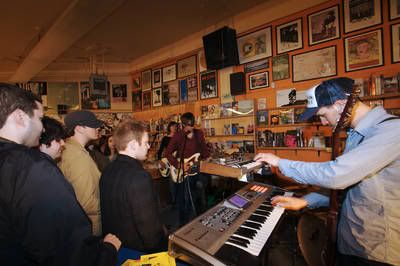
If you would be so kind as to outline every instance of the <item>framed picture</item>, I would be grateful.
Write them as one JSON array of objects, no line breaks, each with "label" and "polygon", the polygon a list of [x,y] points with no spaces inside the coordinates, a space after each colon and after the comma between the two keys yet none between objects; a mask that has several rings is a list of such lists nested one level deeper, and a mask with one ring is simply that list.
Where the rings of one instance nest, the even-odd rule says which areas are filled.
[{"label": "framed picture", "polygon": [[267,87],[269,86],[269,81],[268,79],[269,73],[270,72],[267,71],[263,72],[255,74],[249,76],[249,89],[252,90]]},{"label": "framed picture", "polygon": [[197,72],[196,63],[196,55],[177,61],[177,66],[178,78],[180,78],[188,76],[196,73]]},{"label": "framed picture", "polygon": [[155,69],[157,70],[152,70],[152,86],[153,88],[160,87],[162,83],[162,74],[161,69]]},{"label": "framed picture", "polygon": [[162,78],[163,82],[166,82],[171,81],[176,79],[176,64],[172,65],[162,68]]},{"label": "framed picture", "polygon": [[142,89],[142,90],[146,90],[151,89],[152,83],[151,85],[152,77],[151,70],[146,70],[148,71],[144,71],[141,73]]},{"label": "framed picture", "polygon": [[217,72],[215,71],[209,71],[211,72],[206,72],[200,73],[200,98],[201,100],[205,99],[214,98],[218,97],[217,78]]},{"label": "framed picture", "polygon": [[345,38],[344,40],[345,56],[345,72],[368,68],[379,66],[383,65],[383,58],[382,35],[382,30],[378,29],[373,31]]},{"label": "framed picture", "polygon": [[241,37],[237,38],[237,42],[240,65],[241,64],[272,56],[272,47],[271,36],[272,28],[268,26],[267,28],[245,35]]},{"label": "framed picture", "polygon": [[286,54],[278,55],[272,58],[272,79],[275,81],[279,80],[288,79],[289,77],[289,56],[286,52]]},{"label": "framed picture", "polygon": [[400,23],[398,24],[391,25],[391,41],[392,59],[392,63],[396,63],[400,62]]},{"label": "framed picture", "polygon": [[269,68],[269,59],[267,58],[268,59],[263,59],[256,61],[248,63],[244,65],[244,71],[245,73],[254,72],[258,70]]},{"label": "framed picture", "polygon": [[188,102],[188,89],[186,79],[181,79],[183,80],[179,80],[180,99],[180,103],[184,103]]},{"label": "framed picture", "polygon": [[344,24],[344,32],[347,33],[380,24],[382,23],[382,19],[381,0],[343,0]]},{"label": "framed picture", "polygon": [[198,53],[198,58],[199,72],[202,72],[207,70],[207,67],[205,54],[204,49],[201,49]]},{"label": "framed picture", "polygon": [[152,104],[152,100],[151,95],[152,97],[152,91],[150,90],[145,90],[147,91],[142,91],[143,99],[142,97],[143,107],[142,109],[145,110],[150,109]]},{"label": "framed picture", "polygon": [[340,38],[339,13],[339,6],[338,5],[331,7],[315,13],[308,15],[308,20],[309,46],[313,45],[331,40]]},{"label": "framed picture", "polygon": [[152,89],[152,107],[157,107],[162,105],[162,88],[160,87],[158,88]]},{"label": "framed picture", "polygon": [[174,81],[169,83],[163,84],[162,91],[163,97],[163,105],[172,105],[179,104],[180,100],[179,95],[179,86],[178,81]]},{"label": "framed picture", "polygon": [[119,102],[126,102],[127,100],[127,84],[112,84],[112,102],[116,103]]},{"label": "framed picture", "polygon": [[142,109],[142,91],[140,90],[135,90],[137,91],[132,91],[132,108],[133,112],[141,111]]},{"label": "framed picture", "polygon": [[294,55],[292,57],[293,72],[292,76],[293,82],[296,82],[321,78],[333,76],[337,75],[336,52],[336,46],[328,47],[300,54]]},{"label": "framed picture", "polygon": [[400,1],[398,0],[389,0],[389,19],[392,20],[399,18],[400,18]]},{"label": "framed picture", "polygon": [[198,87],[197,76],[195,75],[186,78],[187,90],[188,102],[198,101]]},{"label": "framed picture", "polygon": [[132,85],[132,89],[137,90],[135,89],[139,89],[141,88],[140,85],[141,87],[140,80],[140,76],[134,76],[132,81],[133,81]]},{"label": "framed picture", "polygon": [[299,19],[280,25],[276,27],[277,54],[285,53],[286,52],[295,50],[303,48],[302,29],[302,20],[300,17]]}]

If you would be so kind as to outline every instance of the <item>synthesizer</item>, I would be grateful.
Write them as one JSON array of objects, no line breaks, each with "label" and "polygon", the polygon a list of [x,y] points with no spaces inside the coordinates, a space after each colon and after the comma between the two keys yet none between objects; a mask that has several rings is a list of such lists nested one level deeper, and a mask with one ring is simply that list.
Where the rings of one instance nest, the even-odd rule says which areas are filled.
[{"label": "synthesizer", "polygon": [[291,196],[292,192],[286,192],[279,188],[259,183],[249,183],[226,200],[218,204],[169,236],[169,242],[168,249],[170,255],[194,265],[229,265],[234,264],[226,256],[225,250],[230,249],[230,254],[238,251],[253,257],[258,257],[263,249],[274,229],[277,225],[284,212],[284,208],[277,206],[272,206],[270,200],[274,195],[282,195]]}]

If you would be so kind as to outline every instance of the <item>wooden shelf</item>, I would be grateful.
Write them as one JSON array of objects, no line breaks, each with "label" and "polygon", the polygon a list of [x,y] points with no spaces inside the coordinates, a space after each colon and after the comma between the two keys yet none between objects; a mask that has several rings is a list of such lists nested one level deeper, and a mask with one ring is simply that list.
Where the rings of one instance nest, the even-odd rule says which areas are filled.
[{"label": "wooden shelf", "polygon": [[258,147],[257,145],[256,149],[259,150],[307,150],[322,151],[331,152],[331,148],[329,147],[325,148],[307,147],[263,147]]},{"label": "wooden shelf", "polygon": [[320,122],[316,122],[314,123],[298,123],[284,124],[276,125],[260,126],[256,126],[256,129],[272,128],[279,127],[296,127],[313,126],[323,126]]},{"label": "wooden shelf", "polygon": [[400,93],[390,93],[386,94],[374,95],[360,97],[360,98],[362,101],[375,100],[383,99],[392,98],[400,97]]},{"label": "wooden shelf", "polygon": [[306,105],[294,105],[290,106],[285,106],[281,107],[269,108],[259,109],[256,111],[266,111],[281,110],[285,110],[294,108],[295,109],[302,108],[306,108]]},{"label": "wooden shelf", "polygon": [[219,137],[217,138],[224,137],[250,137],[248,136],[254,137],[254,134],[236,134],[232,135],[233,134],[229,135],[220,135],[206,136],[206,138],[210,138]]},{"label": "wooden shelf", "polygon": [[245,118],[254,117],[254,114],[248,114],[250,115],[245,115],[231,116],[227,117],[211,118],[202,118],[202,121],[219,120],[227,120],[232,119]]}]

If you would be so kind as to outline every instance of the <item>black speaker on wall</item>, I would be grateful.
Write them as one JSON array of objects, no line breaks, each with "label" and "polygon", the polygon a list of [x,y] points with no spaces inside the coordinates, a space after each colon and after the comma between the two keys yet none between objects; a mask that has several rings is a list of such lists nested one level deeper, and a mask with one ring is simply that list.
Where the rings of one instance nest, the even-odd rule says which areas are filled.
[{"label": "black speaker on wall", "polygon": [[245,82],[245,76],[244,72],[236,72],[238,73],[234,73],[230,74],[230,89],[231,95],[239,95],[244,94],[246,93]]},{"label": "black speaker on wall", "polygon": [[226,26],[222,28],[207,35],[203,36],[203,43],[207,65],[207,69],[215,70],[224,68],[229,66],[238,65],[239,61],[237,45],[236,36],[236,30],[230,28]]}]

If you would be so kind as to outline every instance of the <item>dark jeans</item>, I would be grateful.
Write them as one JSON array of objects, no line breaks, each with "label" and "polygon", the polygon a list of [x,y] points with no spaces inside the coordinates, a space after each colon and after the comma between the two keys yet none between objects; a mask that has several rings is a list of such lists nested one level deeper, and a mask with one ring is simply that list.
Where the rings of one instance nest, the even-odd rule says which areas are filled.
[{"label": "dark jeans", "polygon": [[355,256],[350,255],[346,255],[338,253],[337,258],[337,265],[340,266],[350,266],[348,265],[355,266],[390,266],[390,264],[388,264],[367,259]]},{"label": "dark jeans", "polygon": [[[197,174],[199,175],[190,176],[185,179],[182,183],[175,184],[176,190],[176,203],[178,208],[179,220],[180,226],[181,226],[187,223],[198,215],[202,213],[206,210],[206,189],[208,181],[207,176],[203,176],[202,174]],[[192,203],[193,199],[194,209]]]}]

